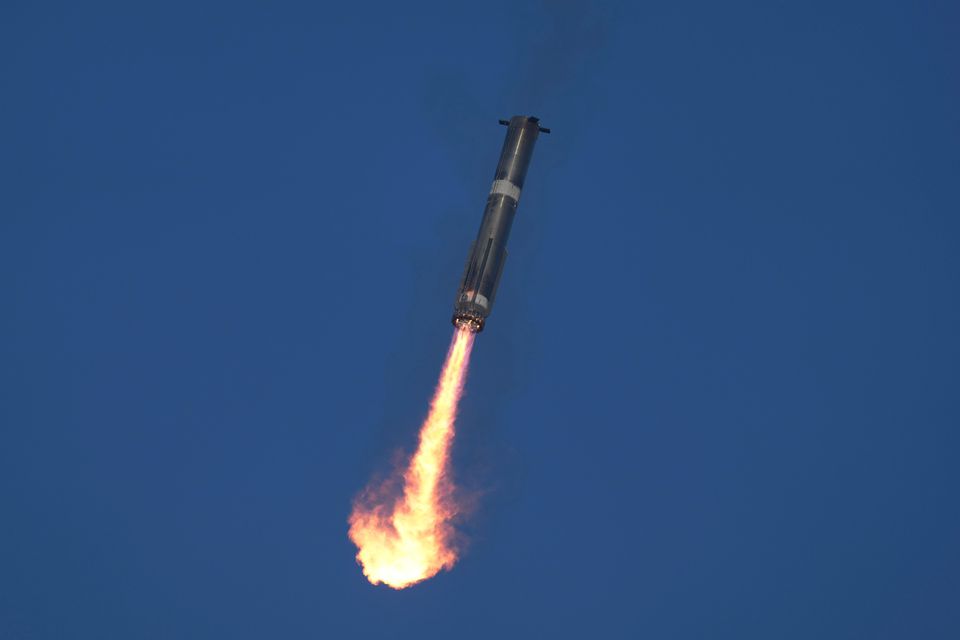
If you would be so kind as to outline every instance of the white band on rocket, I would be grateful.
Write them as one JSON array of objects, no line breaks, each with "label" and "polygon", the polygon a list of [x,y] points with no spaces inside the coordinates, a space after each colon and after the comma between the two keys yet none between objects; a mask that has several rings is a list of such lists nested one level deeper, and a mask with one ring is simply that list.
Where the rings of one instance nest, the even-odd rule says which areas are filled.
[{"label": "white band on rocket", "polygon": [[494,180],[490,193],[493,194],[498,194],[505,195],[512,198],[518,203],[521,191],[519,187],[507,180]]}]

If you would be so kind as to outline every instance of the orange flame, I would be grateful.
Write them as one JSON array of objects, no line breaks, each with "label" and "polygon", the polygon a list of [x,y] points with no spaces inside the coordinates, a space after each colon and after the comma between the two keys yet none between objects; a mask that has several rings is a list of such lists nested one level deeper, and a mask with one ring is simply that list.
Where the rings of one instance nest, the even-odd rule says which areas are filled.
[{"label": "orange flame", "polygon": [[451,569],[457,559],[451,520],[459,512],[453,500],[454,487],[449,475],[449,453],[454,435],[454,422],[465,379],[475,333],[466,328],[459,328],[453,338],[428,415],[420,430],[418,447],[403,475],[403,493],[391,499],[383,500],[384,487],[369,488],[355,504],[349,520],[349,537],[358,548],[357,560],[371,584],[384,583],[396,589],[401,589],[432,577],[442,569]]}]

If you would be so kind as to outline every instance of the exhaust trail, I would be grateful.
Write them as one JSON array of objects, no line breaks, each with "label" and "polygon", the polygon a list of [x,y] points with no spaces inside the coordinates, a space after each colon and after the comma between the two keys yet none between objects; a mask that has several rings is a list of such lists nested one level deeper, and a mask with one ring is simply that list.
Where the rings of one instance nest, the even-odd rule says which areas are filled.
[{"label": "exhaust trail", "polygon": [[452,521],[459,512],[454,495],[454,485],[450,476],[450,450],[455,432],[454,424],[459,401],[462,394],[475,334],[469,327],[459,327],[455,333],[427,416],[420,430],[418,447],[402,475],[402,493],[384,499],[396,477],[383,484],[369,487],[355,502],[349,521],[349,537],[358,549],[356,558],[371,584],[383,583],[396,589],[402,589],[434,576],[442,569],[451,569],[457,560]]}]

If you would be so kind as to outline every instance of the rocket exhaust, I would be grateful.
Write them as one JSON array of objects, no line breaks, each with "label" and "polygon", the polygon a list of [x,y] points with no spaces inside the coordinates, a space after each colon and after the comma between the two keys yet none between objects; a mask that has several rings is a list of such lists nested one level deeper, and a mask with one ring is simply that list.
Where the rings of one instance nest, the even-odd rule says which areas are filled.
[{"label": "rocket exhaust", "polygon": [[402,589],[433,576],[442,569],[450,569],[458,559],[452,522],[459,512],[449,468],[450,448],[454,435],[454,421],[466,374],[475,334],[467,329],[458,329],[455,333],[427,417],[420,430],[418,447],[402,476],[402,492],[385,500],[383,495],[393,483],[389,481],[382,487],[371,487],[357,500],[349,520],[349,537],[359,549],[356,558],[371,584],[384,583],[395,589]]}]

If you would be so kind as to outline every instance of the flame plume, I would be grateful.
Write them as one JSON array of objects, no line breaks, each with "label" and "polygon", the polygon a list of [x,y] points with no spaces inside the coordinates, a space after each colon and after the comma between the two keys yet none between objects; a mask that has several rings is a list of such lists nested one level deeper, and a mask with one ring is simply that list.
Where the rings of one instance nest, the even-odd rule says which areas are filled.
[{"label": "flame plume", "polygon": [[468,328],[458,328],[452,341],[428,415],[420,430],[418,447],[402,476],[403,490],[399,496],[383,500],[384,487],[369,488],[355,504],[349,520],[349,538],[358,547],[357,560],[371,584],[384,583],[396,589],[401,589],[432,577],[442,569],[451,569],[457,558],[451,521],[458,511],[453,501],[453,485],[449,475],[449,451],[453,440],[456,411],[462,392],[475,334]]}]

